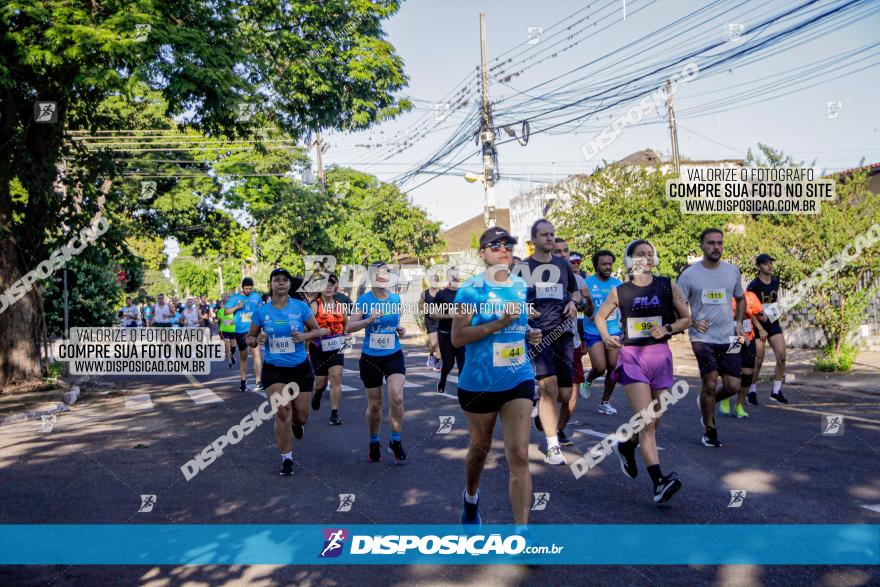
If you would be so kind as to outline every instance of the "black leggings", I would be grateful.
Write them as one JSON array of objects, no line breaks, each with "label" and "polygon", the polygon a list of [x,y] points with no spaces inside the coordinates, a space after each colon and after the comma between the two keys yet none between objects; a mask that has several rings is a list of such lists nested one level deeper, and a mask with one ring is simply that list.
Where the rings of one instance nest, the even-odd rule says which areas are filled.
[{"label": "black leggings", "polygon": [[457,363],[459,375],[460,375],[464,365],[465,357],[465,347],[458,348],[454,347],[451,341],[451,333],[446,333],[442,331],[438,331],[438,342],[441,354],[442,365],[438,389],[441,391],[445,390],[446,381],[449,374],[452,370],[454,364]]}]

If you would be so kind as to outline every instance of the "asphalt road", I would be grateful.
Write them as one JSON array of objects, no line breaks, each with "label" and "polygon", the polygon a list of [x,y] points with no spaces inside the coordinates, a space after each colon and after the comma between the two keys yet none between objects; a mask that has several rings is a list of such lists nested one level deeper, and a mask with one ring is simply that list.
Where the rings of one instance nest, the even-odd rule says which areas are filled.
[{"label": "asphalt road", "polygon": [[[329,392],[320,411],[312,414],[302,442],[294,444],[295,472],[291,479],[277,476],[280,463],[270,424],[265,424],[187,483],[179,467],[264,400],[257,392],[237,392],[237,373],[216,362],[210,376],[199,377],[201,388],[179,376],[102,378],[109,395],[92,394],[55,422],[51,431],[42,431],[39,421],[21,422],[0,427],[0,523],[155,524],[328,524],[457,523],[463,482],[463,458],[468,446],[467,429],[451,382],[446,395],[435,392],[436,376],[426,365],[422,348],[407,347],[406,419],[402,438],[409,457],[404,466],[367,463],[366,399],[357,374],[357,352],[347,357],[341,427],[329,426]],[[696,403],[697,379],[685,372],[691,393],[665,415],[658,437],[664,471],[677,470],[684,487],[665,508],[651,502],[650,482],[641,464],[638,480],[624,478],[613,456],[577,481],[568,467],[553,467],[543,463],[544,436],[533,430],[531,453],[533,491],[550,493],[546,509],[531,512],[532,524],[880,523],[880,408],[878,397],[851,391],[787,387],[790,404],[751,407],[749,420],[719,417],[720,449],[703,447]],[[749,585],[880,585],[877,567],[721,566],[399,566],[55,566],[0,567],[0,585],[149,585],[208,584],[387,585],[676,584]],[[616,417],[597,414],[598,397],[580,402],[569,431],[575,445],[563,449],[569,463],[631,415],[620,387],[615,392]],[[481,513],[484,523],[513,523],[507,496],[507,475],[499,431],[481,483]],[[823,414],[844,415],[843,434],[823,436]],[[351,512],[338,512],[339,493],[356,495]],[[154,510],[140,513],[141,495],[156,495]],[[730,507],[731,489],[746,491],[741,507]],[[449,433],[438,433],[441,417],[456,417]],[[388,423],[383,420],[382,443],[387,445]]]}]

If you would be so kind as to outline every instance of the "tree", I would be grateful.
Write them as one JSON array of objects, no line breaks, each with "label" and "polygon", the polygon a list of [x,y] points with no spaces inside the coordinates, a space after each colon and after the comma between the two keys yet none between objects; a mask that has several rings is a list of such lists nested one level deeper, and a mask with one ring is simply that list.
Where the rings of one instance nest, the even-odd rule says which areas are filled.
[{"label": "tree", "polygon": [[143,260],[145,270],[150,271],[160,271],[167,267],[167,256],[164,251],[164,243],[161,238],[131,237],[125,241],[133,254]]},{"label": "tree", "polygon": [[646,168],[634,169],[616,165],[609,165],[596,171],[588,181],[577,185],[567,206],[551,209],[550,220],[554,223],[557,234],[566,237],[573,248],[583,251],[588,256],[598,249],[610,249],[617,257],[616,270],[623,272],[623,256],[625,247],[634,240],[645,238],[653,243],[661,260],[658,272],[675,278],[687,265],[688,255],[700,255],[699,235],[704,228],[713,227],[724,229],[730,216],[718,215],[690,215],[681,213],[678,203],[665,197],[665,180],[674,176]]},{"label": "tree", "polygon": [[[0,290],[5,290],[41,261],[61,242],[100,213],[120,221],[120,227],[106,245],[119,251],[130,227],[139,223],[147,234],[165,235],[182,227],[162,220],[162,212],[182,208],[164,203],[162,195],[151,203],[160,210],[134,217],[131,210],[140,207],[130,183],[120,182],[119,165],[108,148],[94,152],[66,139],[66,132],[140,128],[141,116],[154,107],[153,92],[162,97],[161,115],[213,137],[251,135],[257,121],[271,119],[294,140],[318,128],[359,129],[411,107],[393,96],[406,83],[401,60],[383,37],[381,22],[395,13],[399,2],[388,0],[304,0],[280,4],[273,0],[233,3],[119,1],[91,2],[84,0],[19,0],[0,8],[0,55],[0,264]],[[20,340],[38,341],[42,301],[35,289],[0,315],[4,332],[17,332],[19,337],[0,336],[0,387],[38,375],[37,344],[20,344]],[[185,227],[199,226],[211,209],[202,206],[203,187],[214,197],[219,185],[209,177],[186,186],[199,200]],[[54,107],[39,107],[52,123],[35,121],[35,102],[52,102]],[[242,119],[242,103],[254,104],[255,117]],[[175,179],[168,179],[175,197],[182,195]]]},{"label": "tree", "polygon": [[470,248],[474,250],[478,250],[479,248],[479,240],[476,234],[476,233],[471,232],[470,244]]}]

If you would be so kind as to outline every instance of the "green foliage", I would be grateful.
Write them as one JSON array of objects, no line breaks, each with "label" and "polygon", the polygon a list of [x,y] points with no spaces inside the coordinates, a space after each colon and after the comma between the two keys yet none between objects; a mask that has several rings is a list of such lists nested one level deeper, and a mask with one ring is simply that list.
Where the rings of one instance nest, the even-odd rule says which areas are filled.
[{"label": "green foliage", "polygon": [[164,242],[161,238],[132,237],[126,240],[126,243],[133,253],[143,261],[144,269],[148,271],[160,271],[167,267],[167,256],[164,251]]},{"label": "green foliage", "polygon": [[675,277],[687,266],[687,255],[701,255],[698,239],[702,230],[709,227],[718,227],[723,230],[730,216],[716,215],[687,215],[680,212],[678,203],[665,197],[665,181],[674,176],[645,168],[631,169],[611,164],[596,171],[591,177],[589,183],[576,187],[568,207],[551,209],[550,220],[554,223],[557,233],[566,236],[572,249],[583,251],[586,256],[599,249],[610,249],[617,257],[615,271],[624,272],[623,255],[625,247],[634,240],[644,238],[654,243],[661,261],[657,271],[662,274]]},{"label": "green foliage", "polygon": [[476,234],[477,233],[471,233],[470,244],[470,248],[474,250],[478,250],[479,248],[479,240]]},{"label": "green foliage", "polygon": [[[119,301],[122,291],[117,283],[116,274],[109,262],[106,254],[97,249],[92,249],[68,261],[68,302],[70,326],[110,326],[116,324],[116,316],[120,306]],[[64,332],[64,309],[62,269],[43,282],[42,292],[47,328],[50,333],[59,336]]]},{"label": "green foliage", "polygon": [[178,257],[171,264],[169,268],[174,280],[178,294],[182,297],[207,295],[216,296],[218,292],[218,277],[212,266],[189,257]]},{"label": "green foliage", "polygon": [[814,364],[816,369],[823,372],[844,371],[848,371],[851,367],[858,355],[859,351],[858,347],[844,343],[836,350],[834,345],[828,345],[822,349],[822,354],[815,359]]}]

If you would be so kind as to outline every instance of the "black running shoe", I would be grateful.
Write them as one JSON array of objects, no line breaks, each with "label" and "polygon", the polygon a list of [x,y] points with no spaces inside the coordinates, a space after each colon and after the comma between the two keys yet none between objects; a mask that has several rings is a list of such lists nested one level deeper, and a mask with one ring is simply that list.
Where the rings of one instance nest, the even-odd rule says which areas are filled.
[{"label": "black running shoe", "polygon": [[464,497],[463,500],[463,504],[460,519],[462,525],[481,525],[481,518],[478,511],[479,499],[479,494],[477,495],[478,502],[474,504],[469,503]]},{"label": "black running shoe", "polygon": [[445,386],[442,386],[438,381],[437,388],[437,392],[443,394],[441,393],[445,393]]},{"label": "black running shoe", "polygon": [[293,461],[290,459],[284,459],[282,465],[280,473],[281,476],[291,476],[293,472]]},{"label": "black running shoe", "polygon": [[569,446],[573,445],[573,443],[563,430],[558,431],[558,441],[561,446]]},{"label": "black running shoe", "polygon": [[332,414],[330,418],[330,423],[333,425],[342,425],[342,421],[338,416],[337,414]]},{"label": "black running shoe", "polygon": [[391,441],[389,444],[389,451],[392,455],[395,463],[402,461],[406,459],[407,455],[402,446],[401,441]]},{"label": "black running shoe", "polygon": [[669,475],[663,476],[654,490],[653,500],[655,504],[663,503],[669,500],[681,487],[681,483],[675,472],[671,472]]},{"label": "black running shoe", "polygon": [[322,396],[324,389],[315,389],[312,395],[311,404],[313,411],[319,411],[320,407]]},{"label": "black running shoe", "polygon": [[721,447],[722,445],[718,439],[717,428],[706,428],[706,432],[702,435],[702,443],[704,446],[717,447]]},{"label": "black running shoe", "polygon": [[302,439],[304,430],[303,425],[293,422],[292,427],[293,436],[298,440]]},{"label": "black running shoe", "polygon": [[540,418],[540,414],[539,414],[534,417],[534,422],[535,426],[538,431],[543,431],[543,427]]},{"label": "black running shoe", "polygon": [[629,478],[634,479],[637,477],[638,470],[635,455],[635,446],[628,442],[623,443],[615,443],[612,448],[619,458],[621,469]]},{"label": "black running shoe", "polygon": [[381,462],[381,446],[379,442],[376,442],[370,442],[369,448],[368,461],[371,462]]},{"label": "black running shoe", "polygon": [[749,404],[754,405],[759,405],[757,393],[753,391],[749,391],[747,394],[747,400]]},{"label": "black running shoe", "polygon": [[242,392],[246,392],[247,390],[246,381],[241,381],[239,391]]},{"label": "black running shoe", "polygon": [[234,352],[231,356],[231,364],[234,365],[238,362],[237,361]]},{"label": "black running shoe", "polygon": [[779,392],[775,393],[771,393],[770,398],[771,399],[779,403],[785,404],[789,403],[787,399],[785,397],[780,390]]}]

